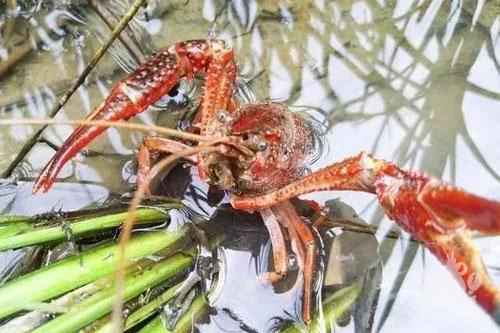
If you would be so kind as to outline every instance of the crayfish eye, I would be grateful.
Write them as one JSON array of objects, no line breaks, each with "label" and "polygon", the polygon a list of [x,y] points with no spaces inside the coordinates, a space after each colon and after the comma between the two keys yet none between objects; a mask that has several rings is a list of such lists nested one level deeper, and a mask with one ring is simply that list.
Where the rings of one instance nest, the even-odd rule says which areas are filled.
[{"label": "crayfish eye", "polygon": [[261,152],[266,150],[268,146],[267,142],[263,140],[262,140],[258,142],[257,141],[256,147],[258,151],[262,151]]},{"label": "crayfish eye", "polygon": [[229,114],[224,110],[219,110],[216,116],[217,121],[221,123],[227,123],[229,122],[231,118]]},{"label": "crayfish eye", "polygon": [[268,144],[266,140],[259,135],[254,134],[250,134],[244,133],[241,137],[245,143],[246,143],[247,147],[256,152],[261,152],[265,151],[268,147]]}]

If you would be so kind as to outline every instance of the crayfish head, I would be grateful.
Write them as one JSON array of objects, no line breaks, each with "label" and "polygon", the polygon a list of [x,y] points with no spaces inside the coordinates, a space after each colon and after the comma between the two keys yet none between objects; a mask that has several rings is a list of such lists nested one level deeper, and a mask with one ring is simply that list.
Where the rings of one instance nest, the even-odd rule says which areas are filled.
[{"label": "crayfish head", "polygon": [[238,138],[242,145],[254,152],[251,158],[238,154],[232,157],[225,156],[227,163],[222,163],[220,167],[225,168],[224,174],[231,174],[231,190],[236,193],[255,194],[264,193],[281,187],[295,180],[304,174],[306,158],[312,153],[313,147],[312,131],[305,121],[298,115],[287,110],[286,106],[278,103],[262,103],[258,104],[249,104],[242,107],[233,115],[227,119],[220,117],[222,121],[226,121],[225,125],[229,130],[229,135]]}]

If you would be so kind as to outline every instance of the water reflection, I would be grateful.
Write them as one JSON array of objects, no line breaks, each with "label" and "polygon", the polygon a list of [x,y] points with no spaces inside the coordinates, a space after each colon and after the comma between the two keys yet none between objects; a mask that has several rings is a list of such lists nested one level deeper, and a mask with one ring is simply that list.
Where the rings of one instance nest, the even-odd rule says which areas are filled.
[{"label": "water reflection", "polygon": [[[495,2],[422,0],[418,1],[375,0],[355,1],[204,1],[150,1],[130,30],[101,63],[67,105],[60,118],[79,119],[100,103],[114,82],[133,66],[152,50],[167,46],[180,39],[203,38],[210,34],[225,39],[235,48],[241,75],[257,78],[249,82],[259,100],[269,99],[286,102],[294,110],[308,109],[311,115],[327,129],[326,137],[329,147],[313,168],[317,168],[365,150],[409,168],[419,169],[483,195],[500,198],[500,153],[495,144],[498,140],[500,91],[499,58],[500,11]],[[2,117],[42,117],[87,63],[95,50],[109,32],[109,27],[92,6],[68,7],[55,0],[44,4],[33,2],[14,14],[9,8],[0,15],[0,111]],[[394,227],[382,214],[370,196],[355,194],[321,193],[310,196],[323,202],[339,195],[372,223],[380,225],[378,235],[385,260],[383,289],[375,323],[384,331],[412,328],[423,329],[494,330],[491,322],[451,281],[449,274],[430,256],[407,240],[396,242],[385,240],[384,235]],[[58,185],[54,192],[63,191],[68,198],[74,190],[84,194],[77,200],[82,206],[106,195],[107,191],[119,193],[129,189],[120,176],[120,169],[125,161],[108,155],[77,159],[68,170],[75,183]],[[141,141],[140,134],[111,132],[91,147],[97,152],[130,154]],[[0,143],[3,148],[0,169],[4,169],[33,130],[25,126],[0,130]],[[28,191],[21,190],[14,200],[2,206],[13,212],[28,210],[24,200],[45,200],[55,194],[31,199]],[[28,162],[37,170],[48,160],[50,148],[42,144],[28,156]],[[66,127],[48,128],[43,137],[58,146],[72,129]],[[100,2],[114,10],[110,25],[114,23],[130,2],[113,0]],[[499,253],[491,241],[480,240],[483,252]],[[157,113],[147,113],[139,121],[150,122],[157,118]],[[490,255],[486,264],[499,267],[498,256]],[[79,184],[78,180],[97,182],[99,189]],[[51,209],[52,202],[44,201],[44,208]]]}]

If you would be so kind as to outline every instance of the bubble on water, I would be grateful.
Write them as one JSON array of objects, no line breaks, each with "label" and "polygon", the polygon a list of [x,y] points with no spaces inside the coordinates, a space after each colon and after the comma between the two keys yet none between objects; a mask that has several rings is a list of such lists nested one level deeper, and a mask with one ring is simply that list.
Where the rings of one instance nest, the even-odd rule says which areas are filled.
[{"label": "bubble on water", "polygon": [[121,171],[122,177],[123,180],[129,185],[135,185],[137,182],[137,174],[136,176],[137,171],[137,167],[135,159],[131,159],[124,164]]},{"label": "bubble on water", "polygon": [[288,269],[291,271],[295,271],[299,269],[299,265],[298,260],[295,254],[291,253],[289,253],[288,256]]}]

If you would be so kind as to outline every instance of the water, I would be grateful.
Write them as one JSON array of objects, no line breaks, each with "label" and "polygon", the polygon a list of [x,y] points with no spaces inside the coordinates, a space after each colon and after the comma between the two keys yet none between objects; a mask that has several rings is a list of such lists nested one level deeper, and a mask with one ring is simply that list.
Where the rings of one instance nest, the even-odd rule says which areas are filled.
[{"label": "water", "polygon": [[[150,1],[146,17],[142,13],[134,24],[133,34],[123,38],[130,49],[118,45],[103,59],[59,115],[57,119],[79,119],[96,107],[108,93],[114,82],[125,74],[120,65],[128,69],[150,52],[178,41],[215,35],[226,40],[234,47],[241,75],[251,79],[251,86],[258,99],[286,102],[294,111],[307,110],[323,127],[328,148],[311,168],[315,169],[364,150],[408,168],[418,169],[482,195],[500,200],[500,153],[496,146],[500,121],[500,42],[500,10],[495,2],[451,1],[282,1],[201,1]],[[5,62],[19,57],[0,78],[0,117],[45,117],[54,103],[88,62],[106,34],[106,26],[89,7],[76,11],[64,2],[19,2],[20,15],[13,15],[12,1],[1,6],[0,70]],[[436,332],[445,330],[490,332],[496,330],[489,318],[465,295],[446,270],[427,252],[421,249],[414,251],[405,237],[395,243],[383,237],[392,227],[392,223],[381,215],[372,197],[355,193],[328,193],[309,195],[320,202],[338,197],[353,207],[366,220],[379,226],[377,234],[384,262],[381,298],[375,316],[375,327],[381,323],[385,307],[405,257],[414,257],[391,312],[386,318],[381,332],[416,331]],[[0,192],[0,206],[4,212],[31,214],[57,209],[73,210],[97,204],[131,189],[121,176],[123,165],[130,160],[141,141],[142,134],[111,130],[90,147],[101,154],[91,157],[78,157],[63,170],[62,181],[48,194],[35,196],[31,194],[29,170],[40,170],[53,151],[41,143],[27,157],[18,187]],[[293,295],[283,295],[256,284],[255,257],[248,249],[231,249],[227,246],[228,263],[242,262],[238,275],[229,271],[231,278],[244,282],[256,296],[246,298],[247,304],[229,304],[232,311],[250,327],[263,332],[272,327],[271,315],[285,316],[296,308]],[[0,170],[5,168],[34,129],[28,126],[0,128],[1,157]],[[476,240],[488,267],[498,267],[498,239],[482,238]],[[58,145],[72,132],[68,125],[46,129],[44,138]],[[148,112],[138,117],[138,121],[148,123],[167,117],[164,113]],[[234,331],[238,322],[221,314],[218,320]],[[126,8],[127,3],[115,1],[107,8]],[[261,298],[272,308],[260,314]],[[338,331],[353,332],[353,323]],[[265,235],[257,243],[264,249],[266,240]],[[226,292],[230,294],[234,287],[228,282]],[[491,272],[496,280],[500,279],[496,270]]]}]

